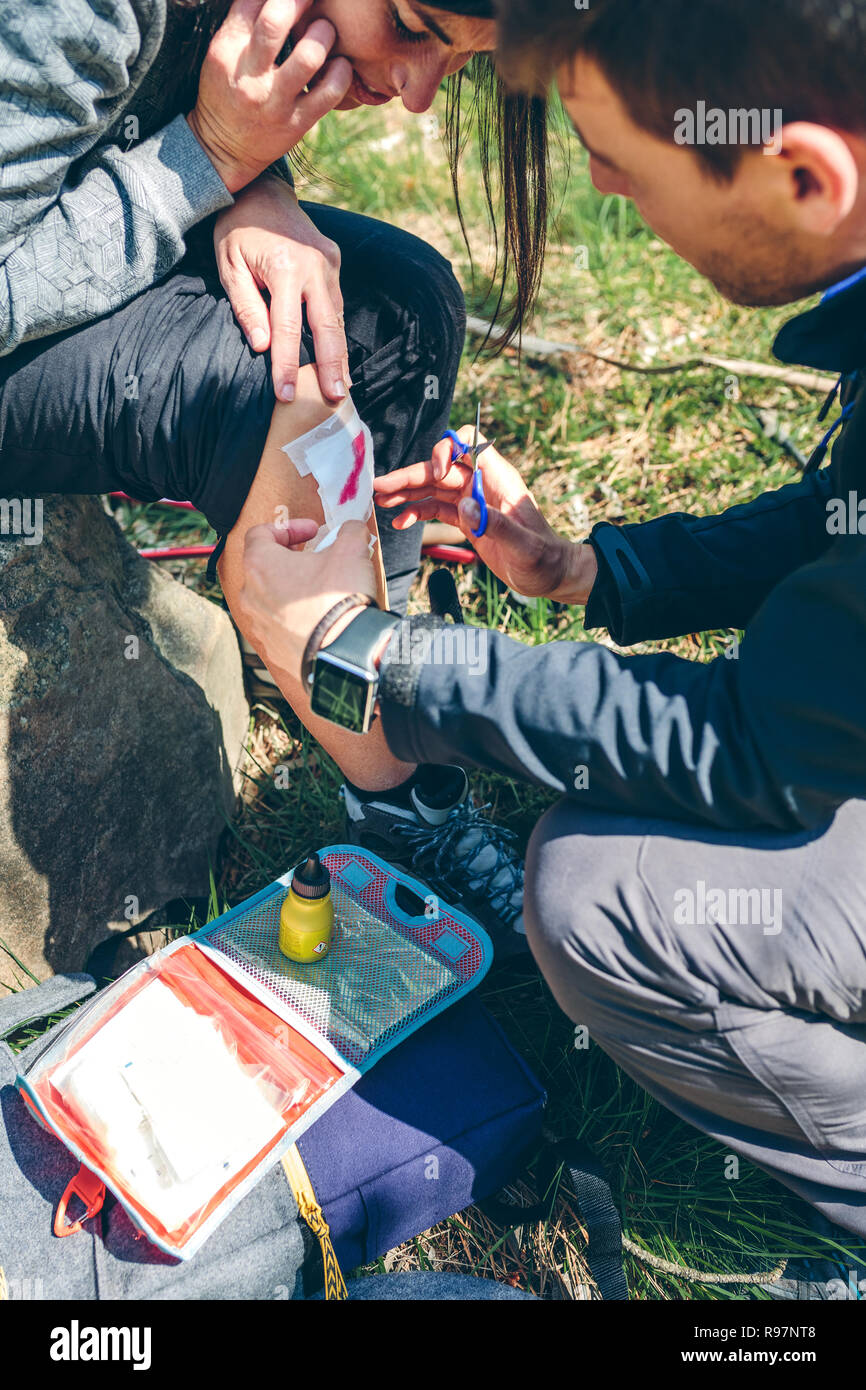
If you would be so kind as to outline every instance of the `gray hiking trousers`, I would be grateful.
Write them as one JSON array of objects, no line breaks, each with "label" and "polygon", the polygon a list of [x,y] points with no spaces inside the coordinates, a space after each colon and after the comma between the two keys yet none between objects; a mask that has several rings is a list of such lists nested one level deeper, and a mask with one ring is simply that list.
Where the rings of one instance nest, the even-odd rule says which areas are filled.
[{"label": "gray hiking trousers", "polygon": [[669,823],[634,820],[582,809],[573,799],[555,806],[536,827],[527,858],[525,918],[530,944],[558,1004],[619,1066],[674,1113],[758,1165],[845,1228],[866,1236],[866,802],[848,802],[825,830],[786,835],[773,832],[734,834]]}]

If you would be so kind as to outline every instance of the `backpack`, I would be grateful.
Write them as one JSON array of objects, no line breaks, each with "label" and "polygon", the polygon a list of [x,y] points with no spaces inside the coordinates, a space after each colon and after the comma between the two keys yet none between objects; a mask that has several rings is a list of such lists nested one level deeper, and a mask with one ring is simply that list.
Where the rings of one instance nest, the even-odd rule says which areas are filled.
[{"label": "backpack", "polygon": [[[478,999],[471,995],[406,1039],[335,1103],[297,1143],[315,1198],[305,1221],[282,1162],[276,1162],[190,1259],[180,1262],[139,1235],[124,1207],[111,1196],[73,1238],[59,1239],[52,1233],[56,1209],[79,1164],[71,1152],[38,1124],[15,1085],[16,1076],[62,1023],[14,1056],[8,1044],[0,1040],[0,1294],[15,1299],[295,1299],[308,1297],[326,1283],[321,1235],[346,1273],[468,1206],[494,1194],[517,1173],[540,1141],[545,1093]],[[95,982],[88,976],[66,974],[0,1000],[0,1038],[95,994]]]}]

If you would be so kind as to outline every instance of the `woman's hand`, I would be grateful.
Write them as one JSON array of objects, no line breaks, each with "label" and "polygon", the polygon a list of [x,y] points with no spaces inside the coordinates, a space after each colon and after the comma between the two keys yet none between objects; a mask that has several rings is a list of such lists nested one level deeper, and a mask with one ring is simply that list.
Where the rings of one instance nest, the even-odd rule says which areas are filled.
[{"label": "woman's hand", "polygon": [[196,105],[186,119],[229,191],[234,193],[248,185],[272,163],[293,148],[322,117],[340,103],[351,85],[353,70],[347,58],[327,59],[336,39],[336,29],[326,20],[313,21],[281,66],[275,63],[293,27],[311,7],[312,0],[234,0],[227,17],[213,38],[202,66]]},{"label": "woman's hand", "polygon": [[[220,214],[214,227],[214,246],[220,278],[238,322],[255,352],[271,348],[274,389],[279,400],[290,401],[294,396],[298,374],[303,305],[313,337],[318,375],[323,394],[334,401],[345,397],[350,380],[339,277],[340,247],[322,235],[300,208],[292,189],[279,178],[263,178],[236,198],[234,206]],[[261,290],[270,294],[270,308],[266,303]]]},{"label": "woman's hand", "polygon": [[[544,519],[518,472],[490,445],[479,457],[488,509],[488,524],[484,537],[478,538],[471,533],[480,524],[480,510],[471,495],[473,478],[471,457],[452,462],[452,441],[445,439],[435,446],[431,460],[377,478],[374,485],[376,501],[380,507],[407,507],[393,522],[395,529],[404,529],[421,520],[437,519],[460,528],[473,545],[484,563],[515,592],[528,597],[546,597],[573,604],[586,604],[597,573],[593,548],[572,542],[556,534]],[[474,442],[474,427],[465,427],[457,433],[466,444]]]},{"label": "woman's hand", "polygon": [[[239,594],[237,619],[243,622],[244,632],[273,674],[281,671],[299,680],[302,660],[308,639],[321,618],[345,595],[357,592],[374,597],[376,590],[374,568],[370,553],[370,532],[365,522],[345,522],[335,541],[322,552],[293,550],[313,538],[319,527],[314,520],[299,519],[290,521],[286,529],[270,524],[254,526],[246,532],[244,554],[244,585]],[[340,626],[349,623],[350,614],[327,635],[335,638]]]}]

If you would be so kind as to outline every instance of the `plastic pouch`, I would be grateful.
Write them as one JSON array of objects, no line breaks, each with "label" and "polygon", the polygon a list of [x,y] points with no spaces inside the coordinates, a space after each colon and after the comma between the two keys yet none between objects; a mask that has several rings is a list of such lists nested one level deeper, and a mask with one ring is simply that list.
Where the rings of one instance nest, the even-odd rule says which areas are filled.
[{"label": "plastic pouch", "polygon": [[[178,940],[135,967],[83,1009],[33,1058],[17,1084],[39,1119],[62,1139],[83,1165],[57,1210],[56,1234],[70,1234],[98,1210],[108,1185],[141,1231],[165,1252],[187,1259],[252,1186],[376,1059],[479,980],[491,960],[489,940],[471,920],[441,906],[435,920],[412,916],[399,905],[397,888],[424,889],[373,857],[340,846],[321,852],[332,872],[336,910],[335,945],[327,960],[302,967],[281,956],[277,944],[279,910],[290,874],[194,936]],[[76,1222],[66,1218],[67,1204],[75,1194],[84,1202],[87,1213]]]},{"label": "plastic pouch", "polygon": [[346,1072],[303,1035],[232,981],[191,940],[134,968],[72,1027],[32,1068],[27,1079],[28,1099],[89,1168],[113,1189],[136,1221],[164,1248],[178,1253],[221,1204],[246,1189],[245,1183],[297,1122]]}]

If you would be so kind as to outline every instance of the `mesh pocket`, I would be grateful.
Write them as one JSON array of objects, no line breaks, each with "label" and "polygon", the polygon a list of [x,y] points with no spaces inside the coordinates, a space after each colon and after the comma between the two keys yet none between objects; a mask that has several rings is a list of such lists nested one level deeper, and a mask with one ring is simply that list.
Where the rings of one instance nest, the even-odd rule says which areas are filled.
[{"label": "mesh pocket", "polygon": [[326,959],[308,964],[296,963],[283,956],[278,947],[279,913],[286,890],[282,888],[251,911],[231,921],[210,936],[210,944],[222,952],[322,1033],[353,1065],[365,1062],[415,1019],[455,991],[462,981],[455,970],[406,938],[346,894],[335,880],[332,885],[335,925],[331,949]]}]

